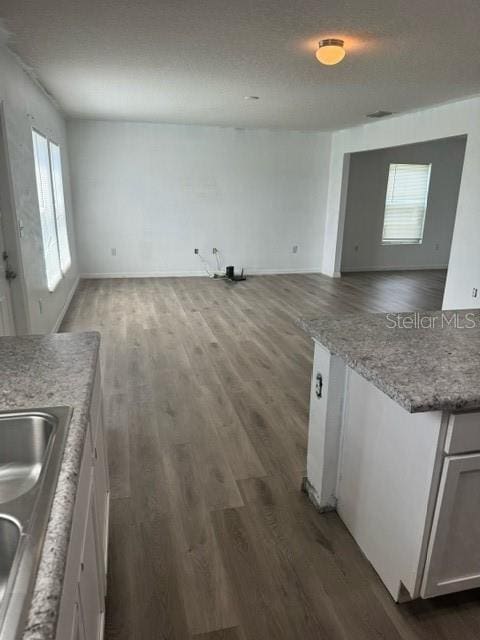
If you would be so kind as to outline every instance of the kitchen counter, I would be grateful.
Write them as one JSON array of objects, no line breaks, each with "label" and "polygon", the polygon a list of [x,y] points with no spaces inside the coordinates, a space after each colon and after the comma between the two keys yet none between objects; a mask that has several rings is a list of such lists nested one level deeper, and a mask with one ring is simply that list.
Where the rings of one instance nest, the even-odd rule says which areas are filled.
[{"label": "kitchen counter", "polygon": [[480,310],[444,311],[393,314],[348,314],[340,316],[322,315],[312,319],[301,318],[298,323],[312,338],[321,344],[331,353],[340,357],[346,364],[411,413],[439,410],[460,411],[480,409]]},{"label": "kitchen counter", "polygon": [[316,341],[310,393],[309,428],[306,475],[302,486],[320,512],[335,509],[396,602],[433,597],[480,587],[480,545],[477,533],[480,528],[480,359],[480,314],[478,310],[389,314],[348,314],[337,316],[324,314],[314,319],[301,319],[298,324]]},{"label": "kitchen counter", "polygon": [[99,351],[100,337],[95,331],[75,334],[53,334],[45,336],[7,337],[0,339],[0,410],[36,408],[63,405],[73,406],[73,414],[66,441],[64,453],[32,597],[26,628],[23,636],[23,640],[45,640],[54,638],[56,624],[58,616],[80,467],[88,422],[88,415]]}]

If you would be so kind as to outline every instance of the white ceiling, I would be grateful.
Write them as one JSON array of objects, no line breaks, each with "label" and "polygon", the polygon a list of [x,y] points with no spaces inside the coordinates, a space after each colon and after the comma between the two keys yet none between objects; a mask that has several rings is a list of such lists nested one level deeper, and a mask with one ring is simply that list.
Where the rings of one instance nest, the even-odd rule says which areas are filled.
[{"label": "white ceiling", "polygon": [[[78,117],[297,129],[334,129],[365,122],[365,114],[380,109],[401,112],[480,92],[480,0],[44,0],[0,0],[0,16],[13,37],[10,46],[34,69],[39,79],[69,116]],[[326,37],[341,37],[346,40],[347,58],[337,67],[323,67],[314,58],[317,40]],[[260,101],[245,101],[244,95],[260,95]]]}]

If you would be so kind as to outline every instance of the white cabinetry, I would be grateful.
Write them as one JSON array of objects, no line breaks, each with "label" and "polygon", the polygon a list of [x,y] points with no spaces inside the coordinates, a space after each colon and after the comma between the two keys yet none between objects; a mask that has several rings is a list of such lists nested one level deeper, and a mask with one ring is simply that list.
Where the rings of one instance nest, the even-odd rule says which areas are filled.
[{"label": "white cabinetry", "polygon": [[441,437],[445,435],[446,427],[441,412],[409,413],[357,373],[349,369],[347,376],[347,390],[344,415],[341,461],[337,493],[339,514],[365,555],[374,567],[394,599],[400,601],[419,596],[429,530],[442,460]]},{"label": "white cabinetry", "polygon": [[400,601],[422,597],[427,598],[480,586],[480,412],[451,413],[438,411],[408,413],[397,402],[316,343],[311,389],[306,489],[319,510],[335,509],[395,600]]},{"label": "white cabinetry", "polygon": [[330,510],[336,508],[336,495],[337,473],[345,380],[345,364],[337,357],[332,355],[317,342],[315,348],[310,398],[309,432],[307,460],[307,470],[308,490],[317,507],[321,510]]},{"label": "white cabinetry", "polygon": [[99,370],[97,370],[90,413],[90,419],[85,441],[78,485],[65,574],[56,636],[57,640],[101,640],[103,632],[106,586],[106,572],[109,498],[108,472],[102,412],[102,396]]},{"label": "white cabinetry", "polygon": [[74,612],[72,622],[70,637],[71,640],[85,640],[85,636],[83,626],[81,622],[79,606],[78,601],[74,604]]},{"label": "white cabinetry", "polygon": [[94,475],[92,469],[91,484],[91,496],[87,518],[87,523],[83,548],[79,584],[79,600],[80,618],[82,622],[86,638],[96,640],[102,637],[105,598],[103,570],[102,561],[102,556],[98,547],[98,537],[96,531],[96,519],[94,495]]},{"label": "white cabinetry", "polygon": [[480,587],[480,453],[454,456],[445,458],[436,506],[422,588],[422,597],[429,597],[477,587]]}]

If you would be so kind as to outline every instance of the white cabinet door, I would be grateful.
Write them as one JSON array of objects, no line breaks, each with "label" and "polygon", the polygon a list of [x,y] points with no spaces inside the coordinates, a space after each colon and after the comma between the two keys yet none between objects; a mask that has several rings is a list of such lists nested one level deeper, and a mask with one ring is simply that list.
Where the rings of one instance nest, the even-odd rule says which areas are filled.
[{"label": "white cabinet door", "polygon": [[108,522],[109,492],[107,458],[103,426],[100,378],[97,372],[89,429],[85,442],[78,485],[61,602],[56,635],[56,640],[98,640],[103,637],[103,629],[105,605]]},{"label": "white cabinet door", "polygon": [[94,451],[94,477],[95,499],[96,527],[98,537],[99,555],[104,586],[106,592],[106,581],[108,542],[109,499],[109,493],[108,466],[105,442],[105,436],[101,418],[98,426]]},{"label": "white cabinet door", "polygon": [[445,458],[429,544],[421,595],[426,598],[452,592],[480,587],[480,453]]},{"label": "white cabinet door", "polygon": [[72,628],[70,638],[70,640],[86,640],[83,627],[83,621],[81,620],[79,603],[78,598],[74,607],[74,611],[72,623]]},{"label": "white cabinet door", "polygon": [[[99,574],[98,559],[99,558],[95,519],[95,507],[93,497],[93,485],[92,488],[92,498],[89,505],[88,516],[81,567],[79,586],[79,595],[80,615],[87,640],[98,640],[101,636],[104,605],[103,582]],[[92,475],[92,486],[93,484],[93,473]]]}]

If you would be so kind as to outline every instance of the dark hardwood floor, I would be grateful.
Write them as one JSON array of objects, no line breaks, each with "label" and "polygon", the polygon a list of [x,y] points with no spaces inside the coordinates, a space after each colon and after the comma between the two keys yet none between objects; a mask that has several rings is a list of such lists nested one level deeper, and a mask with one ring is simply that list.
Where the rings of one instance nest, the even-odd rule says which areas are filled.
[{"label": "dark hardwood floor", "polygon": [[336,281],[316,274],[254,277],[238,285],[201,278],[105,280],[82,281],[63,324],[62,331],[96,329],[102,333],[102,355],[112,497],[106,636],[108,640],[192,639],[201,640],[371,640],[478,639],[480,635],[480,604],[478,591],[396,606],[335,513],[319,515],[300,490],[306,459],[309,390],[313,344],[293,323],[299,315],[314,315],[318,312],[392,311],[440,308],[445,278],[444,272],[352,274]]}]

